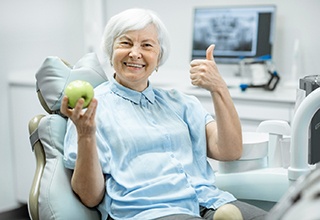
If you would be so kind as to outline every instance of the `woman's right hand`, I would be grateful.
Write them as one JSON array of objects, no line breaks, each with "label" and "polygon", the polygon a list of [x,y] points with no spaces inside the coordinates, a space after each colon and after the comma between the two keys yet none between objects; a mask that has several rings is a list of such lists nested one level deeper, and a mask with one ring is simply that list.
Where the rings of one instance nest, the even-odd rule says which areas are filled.
[{"label": "woman's right hand", "polygon": [[91,101],[86,111],[83,111],[83,109],[84,99],[79,99],[76,104],[75,108],[72,109],[68,107],[68,97],[64,96],[62,100],[61,106],[60,109],[61,113],[63,114],[72,120],[75,125],[77,129],[78,135],[83,135],[85,136],[90,135],[94,135],[96,131],[95,117],[97,104],[97,101],[94,97]]}]

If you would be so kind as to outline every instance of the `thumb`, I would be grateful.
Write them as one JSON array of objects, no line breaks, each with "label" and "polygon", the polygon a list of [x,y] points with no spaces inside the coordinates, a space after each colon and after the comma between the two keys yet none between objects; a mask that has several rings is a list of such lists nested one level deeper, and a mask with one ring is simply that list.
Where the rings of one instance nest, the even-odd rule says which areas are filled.
[{"label": "thumb", "polygon": [[216,45],[212,44],[207,48],[206,53],[206,59],[209,60],[213,60],[213,53],[215,46]]}]

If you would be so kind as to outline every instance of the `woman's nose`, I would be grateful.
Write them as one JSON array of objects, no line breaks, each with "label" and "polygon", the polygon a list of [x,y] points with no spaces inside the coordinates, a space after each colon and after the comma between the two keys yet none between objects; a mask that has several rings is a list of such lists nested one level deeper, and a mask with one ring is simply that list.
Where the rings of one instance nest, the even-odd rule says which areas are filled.
[{"label": "woman's nose", "polygon": [[140,59],[142,56],[141,51],[139,46],[133,46],[131,49],[130,53],[129,54],[130,57],[136,59]]}]

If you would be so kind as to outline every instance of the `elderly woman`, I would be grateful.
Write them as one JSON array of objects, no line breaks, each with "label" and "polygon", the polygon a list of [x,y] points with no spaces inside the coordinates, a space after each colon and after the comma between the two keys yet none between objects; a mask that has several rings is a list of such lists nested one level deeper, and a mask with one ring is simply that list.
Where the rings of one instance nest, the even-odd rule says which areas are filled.
[{"label": "elderly woman", "polygon": [[70,118],[65,139],[65,166],[73,171],[71,183],[73,190],[87,207],[97,206],[103,219],[212,219],[216,209],[225,204],[232,203],[240,209],[244,218],[251,219],[255,216],[262,216],[266,212],[238,201],[230,193],[219,190],[214,184],[214,173],[207,161],[207,157],[224,161],[238,159],[242,153],[242,137],[240,121],[225,83],[221,77],[213,58],[214,44],[208,48],[206,60],[195,60],[191,62],[190,75],[192,84],[208,90],[211,94],[216,117],[214,121],[211,115],[202,108],[200,103],[195,97],[189,96],[175,90],[168,91],[153,87],[147,78],[164,63],[168,56],[169,50],[168,33],[160,19],[152,11],[141,9],[130,9],[113,16],[106,26],[102,46],[114,69],[114,78],[95,89],[95,96],[86,111],[82,111],[84,100],[80,99],[74,109],[68,109],[68,98],[64,97],[61,108],[62,113]]}]

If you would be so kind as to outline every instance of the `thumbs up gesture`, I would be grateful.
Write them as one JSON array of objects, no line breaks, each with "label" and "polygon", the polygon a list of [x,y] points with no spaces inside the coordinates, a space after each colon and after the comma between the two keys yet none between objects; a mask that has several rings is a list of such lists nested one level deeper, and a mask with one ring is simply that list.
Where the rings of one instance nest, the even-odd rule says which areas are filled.
[{"label": "thumbs up gesture", "polygon": [[207,48],[206,53],[206,59],[198,59],[191,61],[190,66],[190,75],[191,83],[196,86],[209,90],[210,92],[214,92],[218,90],[222,87],[226,88],[226,84],[222,78],[220,74],[216,64],[214,60],[213,54],[215,45],[212,44]]}]

